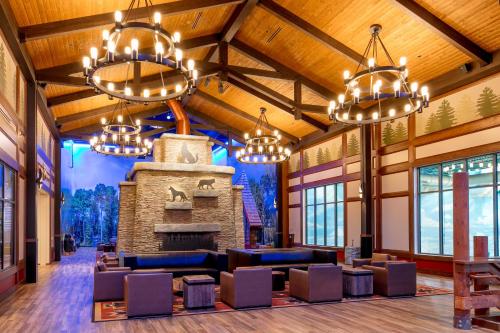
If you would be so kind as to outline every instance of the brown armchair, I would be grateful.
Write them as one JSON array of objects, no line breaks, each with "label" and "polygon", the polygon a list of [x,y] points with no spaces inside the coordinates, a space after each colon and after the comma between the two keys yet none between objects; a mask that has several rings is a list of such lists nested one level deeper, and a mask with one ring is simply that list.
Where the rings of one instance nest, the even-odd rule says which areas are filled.
[{"label": "brown armchair", "polygon": [[375,294],[386,296],[414,296],[416,293],[416,263],[412,262],[386,262],[384,267],[380,267],[368,265],[363,266],[364,269],[372,270],[373,274],[373,289]]},{"label": "brown armchair", "polygon": [[221,300],[236,309],[241,308],[272,306],[272,268],[263,268],[255,267],[253,268],[239,268],[234,270],[232,274],[227,272],[221,272],[220,277],[220,294]]},{"label": "brown armchair", "polygon": [[389,255],[391,254],[377,253],[373,253],[372,258],[360,259],[353,259],[352,263],[353,267],[353,268],[360,267],[364,265],[369,265],[373,266],[384,267],[386,262],[389,261],[397,261],[397,256]]},{"label": "brown armchair", "polygon": [[342,267],[331,264],[318,264],[316,265],[310,265],[307,271],[296,269],[290,269],[289,274],[289,280],[290,296],[295,297],[310,302],[338,301],[342,299],[343,292]]},{"label": "brown armchair", "polygon": [[94,273],[94,296],[93,294],[94,301],[115,300],[122,300],[124,296],[123,278],[132,271],[127,267],[107,267],[107,265],[99,261],[95,266]]},{"label": "brown armchair", "polygon": [[151,274],[129,274],[124,279],[124,298],[128,316],[163,315],[168,315],[173,313],[173,281],[172,273],[153,273]]}]

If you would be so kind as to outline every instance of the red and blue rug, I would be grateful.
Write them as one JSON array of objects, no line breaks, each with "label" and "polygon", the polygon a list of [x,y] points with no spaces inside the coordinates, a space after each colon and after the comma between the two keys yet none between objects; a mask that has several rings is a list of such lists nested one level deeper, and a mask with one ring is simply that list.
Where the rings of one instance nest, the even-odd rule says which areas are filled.
[{"label": "red and blue rug", "polygon": [[[94,302],[93,320],[96,322],[118,320],[127,320],[125,303],[122,301],[107,301],[103,302]],[[174,295],[173,316],[179,316],[200,314],[226,312],[231,311],[246,311],[244,310],[236,310],[220,301],[219,286],[215,286],[216,298],[215,306],[211,308],[191,310],[185,309],[183,305],[183,300],[182,296]],[[273,291],[272,307],[276,308],[313,305],[318,303],[308,303],[290,296],[288,290],[288,282],[284,291]],[[417,285],[417,290],[416,297],[451,294],[452,290],[433,287],[425,285]],[[364,297],[343,298],[342,302],[368,301],[372,300],[387,299],[387,297],[376,295]],[[340,303],[338,302],[330,302],[333,303]]]}]

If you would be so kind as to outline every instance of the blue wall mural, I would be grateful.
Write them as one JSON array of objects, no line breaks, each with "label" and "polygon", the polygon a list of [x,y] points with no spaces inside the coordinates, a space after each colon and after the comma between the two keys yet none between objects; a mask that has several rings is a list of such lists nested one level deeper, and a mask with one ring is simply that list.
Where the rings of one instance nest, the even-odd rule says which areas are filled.
[{"label": "blue wall mural", "polygon": [[[94,246],[101,241],[105,243],[116,237],[118,218],[119,182],[125,180],[127,174],[138,159],[112,156],[106,156],[90,151],[89,145],[65,141],[61,153],[62,173],[61,186],[64,197],[64,203],[62,207],[62,227],[63,233],[70,233],[74,236],[77,243],[82,246]],[[259,242],[270,245],[274,244],[276,231],[277,217],[277,211],[275,207],[276,189],[276,167],[272,165],[248,165],[239,163],[234,157],[228,157],[225,149],[218,147],[213,151],[213,163],[219,165],[229,165],[235,167],[236,172],[233,178],[233,183],[237,183],[243,173],[245,173],[262,223],[262,230],[259,235]]]}]

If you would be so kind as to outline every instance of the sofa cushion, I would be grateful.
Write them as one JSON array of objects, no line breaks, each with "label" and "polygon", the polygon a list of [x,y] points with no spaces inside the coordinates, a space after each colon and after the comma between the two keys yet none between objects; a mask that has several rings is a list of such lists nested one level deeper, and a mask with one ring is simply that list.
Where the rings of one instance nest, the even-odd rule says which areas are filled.
[{"label": "sofa cushion", "polygon": [[378,253],[373,253],[372,256],[372,261],[386,261],[390,260],[390,256],[388,254]]},{"label": "sofa cushion", "polygon": [[276,251],[262,252],[257,254],[260,258],[260,263],[263,265],[281,264],[302,263],[310,262],[314,261],[313,251],[309,250],[301,250],[299,251]]},{"label": "sofa cushion", "polygon": [[107,269],[106,264],[101,261],[98,261],[96,265],[97,265],[98,271],[103,272],[101,271],[106,271]]},{"label": "sofa cushion", "polygon": [[208,254],[203,252],[197,252],[194,251],[190,252],[173,252],[164,254],[156,255],[139,255],[136,260],[137,268],[158,268],[181,267],[201,267],[205,266]]}]

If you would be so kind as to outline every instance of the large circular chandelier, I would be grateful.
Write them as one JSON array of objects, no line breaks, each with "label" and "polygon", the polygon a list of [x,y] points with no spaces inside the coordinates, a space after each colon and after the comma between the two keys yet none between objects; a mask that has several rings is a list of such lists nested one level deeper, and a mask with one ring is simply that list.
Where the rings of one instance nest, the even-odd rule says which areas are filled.
[{"label": "large circular chandelier", "polygon": [[[103,30],[102,34],[103,42],[101,50],[96,47],[90,47],[90,56],[83,56],[83,73],[86,78],[86,83],[95,88],[97,92],[107,94],[110,99],[114,97],[132,102],[142,103],[157,102],[164,102],[170,99],[178,98],[186,92],[191,93],[196,84],[198,77],[198,72],[195,68],[195,62],[191,59],[187,61],[187,68],[183,64],[183,51],[179,48],[180,38],[180,33],[176,32],[171,35],[161,27],[161,13],[157,12],[151,14],[152,0],[144,0],[146,9],[149,13],[148,22],[131,21],[132,9],[135,7],[139,8],[141,0],[132,0],[125,17],[119,10],[114,13],[115,25],[111,30]],[[151,72],[157,76],[157,80],[150,79],[145,82],[135,82],[131,77],[134,71],[133,63],[147,63]],[[172,84],[165,76],[166,73],[173,70],[177,72],[174,78],[180,78]],[[150,48],[139,49],[139,36],[143,37],[141,42]],[[116,76],[122,80],[115,80]],[[147,36],[151,38],[147,42]],[[154,64],[156,68],[151,68]]]},{"label": "large circular chandelier", "polygon": [[[338,100],[329,102],[328,112],[330,119],[351,124],[367,124],[390,120],[410,115],[416,111],[420,112],[429,105],[429,92],[426,86],[419,87],[417,82],[409,83],[406,57],[400,57],[399,66],[396,66],[379,36],[382,26],[375,24],[370,27],[371,38],[356,69],[355,74],[351,74],[347,69],[343,74],[346,93],[338,95]],[[379,61],[379,44],[389,64],[382,65]]]},{"label": "large circular chandelier", "polygon": [[286,160],[290,157],[291,152],[289,148],[286,148],[281,145],[281,135],[276,129],[270,134],[264,134],[263,128],[265,127],[269,128],[269,124],[265,115],[266,109],[261,106],[260,111],[261,113],[251,134],[245,133],[244,138],[246,143],[244,148],[242,148],[236,152],[236,157],[239,162],[251,164],[272,164],[282,162]]},{"label": "large circular chandelier", "polygon": [[152,142],[147,139],[143,139],[140,134],[141,130],[141,123],[140,119],[133,120],[127,108],[126,102],[121,101],[117,104],[110,121],[105,118],[101,118],[102,132],[99,136],[95,136],[90,139],[90,144],[91,150],[102,154],[109,155],[135,157],[148,155],[151,151],[152,147]]}]

